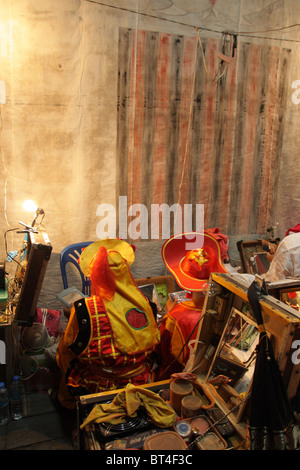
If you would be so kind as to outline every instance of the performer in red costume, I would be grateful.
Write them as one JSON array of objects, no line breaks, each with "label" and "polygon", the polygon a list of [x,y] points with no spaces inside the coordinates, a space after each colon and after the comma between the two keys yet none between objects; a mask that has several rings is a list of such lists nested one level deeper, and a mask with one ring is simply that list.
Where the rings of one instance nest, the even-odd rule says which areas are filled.
[{"label": "performer in red costume", "polygon": [[143,295],[132,278],[129,267],[134,260],[134,252],[131,246],[124,241],[107,239],[98,241],[88,246],[83,252],[80,258],[80,267],[83,273],[91,278],[92,296],[78,300],[72,308],[68,325],[60,340],[56,356],[57,362],[63,373],[58,397],[63,406],[73,409],[76,403],[74,397],[84,394],[94,393],[121,388],[130,383],[137,386],[146,383],[152,367],[151,353],[159,341],[159,330],[149,302]]},{"label": "performer in red costume", "polygon": [[[169,378],[173,373],[182,372],[189,358],[190,353],[189,342],[195,339],[205,297],[209,282],[209,277],[212,272],[227,272],[223,265],[222,260],[227,258],[227,250],[223,247],[228,238],[219,234],[215,237],[213,231],[206,231],[202,233],[194,232],[175,235],[165,242],[162,248],[162,258],[167,268],[173,275],[179,286],[192,293],[191,299],[172,306],[162,320],[160,329],[161,341],[157,348],[161,363],[154,374],[157,381]],[[222,255],[220,248],[219,240],[222,240]]]}]

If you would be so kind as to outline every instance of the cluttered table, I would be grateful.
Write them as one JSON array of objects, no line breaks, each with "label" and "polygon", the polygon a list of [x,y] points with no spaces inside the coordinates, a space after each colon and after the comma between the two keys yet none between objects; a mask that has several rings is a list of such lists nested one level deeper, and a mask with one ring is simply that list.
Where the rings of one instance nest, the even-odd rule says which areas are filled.
[{"label": "cluttered table", "polygon": [[92,395],[81,396],[77,406],[78,428],[81,449],[90,450],[153,450],[217,450],[242,449],[245,443],[244,430],[239,426],[234,426],[228,418],[217,405],[212,392],[214,387],[205,386],[192,374],[176,374],[176,377],[163,381],[136,387],[130,384],[124,389]]}]

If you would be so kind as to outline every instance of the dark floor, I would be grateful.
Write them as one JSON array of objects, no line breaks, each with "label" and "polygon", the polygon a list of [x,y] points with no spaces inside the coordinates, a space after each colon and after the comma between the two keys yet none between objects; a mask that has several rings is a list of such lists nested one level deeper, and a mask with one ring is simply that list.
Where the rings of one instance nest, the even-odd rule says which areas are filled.
[{"label": "dark floor", "polygon": [[[60,380],[60,372],[55,362],[46,358],[44,354],[40,356],[36,355],[34,360],[30,357],[21,357],[23,376],[28,378],[24,380],[24,387],[26,394],[26,402],[23,419],[15,421],[10,419],[8,423],[4,425],[0,425],[0,450],[76,450],[77,446],[76,431],[77,431],[76,414],[76,410],[73,411],[63,408],[59,403],[56,396]],[[39,368],[35,369],[38,362]]]},{"label": "dark floor", "polygon": [[47,391],[33,391],[26,394],[27,409],[26,416],[17,421],[10,420],[6,425],[0,426],[0,450],[76,450],[76,413],[68,410],[62,409],[58,403],[50,397]]}]

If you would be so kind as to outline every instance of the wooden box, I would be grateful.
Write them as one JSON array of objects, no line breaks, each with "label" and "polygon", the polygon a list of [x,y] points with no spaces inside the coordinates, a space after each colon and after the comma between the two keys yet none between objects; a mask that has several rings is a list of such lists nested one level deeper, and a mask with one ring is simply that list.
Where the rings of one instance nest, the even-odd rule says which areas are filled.
[{"label": "wooden box", "polygon": [[267,283],[267,288],[268,294],[275,297],[285,303],[300,311],[300,279],[294,279],[288,278],[283,280],[270,283]]},{"label": "wooden box", "polygon": [[243,272],[253,274],[262,274],[266,272],[269,268],[270,263],[267,258],[267,252],[263,249],[262,244],[262,240],[258,239],[259,240],[247,241],[241,241],[237,242],[237,246],[240,256]]}]

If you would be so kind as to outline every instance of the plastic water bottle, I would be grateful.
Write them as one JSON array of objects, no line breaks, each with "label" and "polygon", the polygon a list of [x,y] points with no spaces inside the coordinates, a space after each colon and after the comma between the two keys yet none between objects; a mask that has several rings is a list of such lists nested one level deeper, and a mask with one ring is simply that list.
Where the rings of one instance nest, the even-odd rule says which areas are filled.
[{"label": "plastic water bottle", "polygon": [[4,382],[0,382],[0,425],[2,425],[6,424],[9,420],[9,405],[8,392],[6,388],[5,389],[5,384]]},{"label": "plastic water bottle", "polygon": [[11,385],[11,415],[12,419],[17,420],[22,418],[23,416],[23,386],[18,375],[17,375],[13,377],[13,381]]}]

